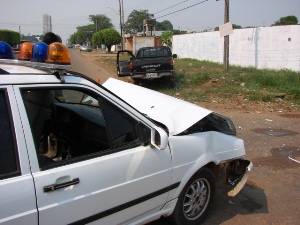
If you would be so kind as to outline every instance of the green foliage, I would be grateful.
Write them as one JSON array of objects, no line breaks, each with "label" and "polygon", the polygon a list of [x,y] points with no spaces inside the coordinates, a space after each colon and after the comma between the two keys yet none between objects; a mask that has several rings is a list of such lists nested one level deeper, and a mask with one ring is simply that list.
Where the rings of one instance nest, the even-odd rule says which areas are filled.
[{"label": "green foliage", "polygon": [[300,77],[299,72],[295,72],[288,70],[278,70],[280,71],[264,69],[246,68],[231,66],[229,72],[224,72],[224,66],[221,64],[205,61],[201,61],[193,59],[175,59],[175,68],[176,72],[175,85],[175,89],[167,88],[155,87],[151,89],[158,90],[170,95],[175,95],[176,93],[180,93],[180,97],[185,100],[193,102],[210,101],[216,100],[220,101],[233,98],[233,96],[242,96],[249,101],[273,102],[277,102],[279,94],[284,93],[286,97],[283,101],[282,98],[280,102],[288,104],[300,104]]},{"label": "green foliage", "polygon": [[173,35],[184,34],[188,33],[186,32],[188,31],[177,30],[175,29],[172,31]]},{"label": "green foliage", "polygon": [[71,35],[69,39],[72,44],[91,42],[92,41],[92,37],[96,32],[113,27],[113,24],[111,23],[111,19],[106,16],[107,15],[102,14],[99,14],[95,15],[89,15],[89,20],[94,23],[83,26],[81,26],[77,27],[77,32]]},{"label": "green foliage", "polygon": [[17,32],[9,30],[0,30],[0,40],[5,42],[12,46],[12,45],[19,44],[20,42],[20,34]]},{"label": "green foliage", "polygon": [[298,24],[298,20],[296,16],[291,15],[291,16],[282,17],[277,21],[274,22],[273,26],[280,25],[294,25]]},{"label": "green foliage", "polygon": [[72,44],[77,44],[76,39],[76,37],[77,33],[73,33],[69,38],[69,42]]},{"label": "green foliage", "polygon": [[99,45],[103,44],[104,40],[103,35],[102,37],[103,33],[100,32],[100,31],[96,33],[95,33],[92,38],[92,42],[97,45]]},{"label": "green foliage", "polygon": [[111,50],[111,46],[117,44],[119,44],[121,40],[121,36],[120,36],[119,32],[112,28],[108,28],[100,31],[94,34],[92,39],[94,44],[101,45],[99,44],[103,44],[108,48],[108,52],[112,51]]},{"label": "green foliage", "polygon": [[231,25],[233,26],[233,29],[241,29],[242,27],[242,26],[235,24]]},{"label": "green foliage", "polygon": [[102,14],[99,14],[95,15],[89,15],[89,19],[92,23],[93,22],[95,32],[109,28],[113,28],[113,24],[111,23],[111,19],[106,16],[107,15]]},{"label": "green foliage", "polygon": [[165,21],[159,22],[157,20],[156,24],[156,28],[155,29],[159,31],[171,31],[173,30],[173,26],[171,22],[167,20],[163,20]]},{"label": "green foliage", "polygon": [[161,36],[160,37],[160,43],[162,44],[166,43],[165,44],[170,47],[171,45],[172,47],[172,38],[174,34],[185,34],[186,32],[187,31],[173,30],[171,31],[169,31],[163,32]]},{"label": "green foliage", "polygon": [[162,44],[164,43],[168,46],[172,46],[172,39],[173,33],[169,31],[165,32],[164,31],[160,37],[160,43]]},{"label": "green foliage", "polygon": [[76,35],[76,43],[80,43],[89,42],[92,40],[92,37],[95,32],[94,31],[94,25],[92,24],[89,25],[77,27],[77,31],[75,37]]},{"label": "green foliage", "polygon": [[151,14],[149,14],[148,10],[133,10],[128,17],[128,18],[125,24],[125,32],[129,33],[133,33],[142,32],[143,30],[143,20],[145,19],[149,19]]}]

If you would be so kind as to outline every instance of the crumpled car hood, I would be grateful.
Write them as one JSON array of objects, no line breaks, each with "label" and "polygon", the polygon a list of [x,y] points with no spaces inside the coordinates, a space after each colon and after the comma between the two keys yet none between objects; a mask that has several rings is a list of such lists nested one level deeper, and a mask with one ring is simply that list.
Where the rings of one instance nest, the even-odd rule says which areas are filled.
[{"label": "crumpled car hood", "polygon": [[213,111],[200,107],[196,105],[173,97],[148,89],[142,87],[118,80],[110,78],[102,85],[123,99],[135,108],[141,112],[148,115],[151,118],[167,126],[170,134],[172,135],[176,135],[181,133],[205,117]]}]

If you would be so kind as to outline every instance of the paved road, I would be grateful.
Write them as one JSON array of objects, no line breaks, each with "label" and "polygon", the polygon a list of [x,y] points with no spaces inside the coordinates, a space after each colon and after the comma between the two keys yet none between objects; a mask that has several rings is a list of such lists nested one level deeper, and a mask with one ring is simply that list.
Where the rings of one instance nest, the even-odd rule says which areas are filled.
[{"label": "paved road", "polygon": [[87,53],[83,52],[80,53],[78,49],[74,49],[70,48],[69,51],[71,56],[71,60],[72,66],[71,70],[86,75],[95,80],[99,79],[101,84],[105,82],[110,76],[109,73],[102,68],[90,61],[85,59],[84,54],[86,54]]}]

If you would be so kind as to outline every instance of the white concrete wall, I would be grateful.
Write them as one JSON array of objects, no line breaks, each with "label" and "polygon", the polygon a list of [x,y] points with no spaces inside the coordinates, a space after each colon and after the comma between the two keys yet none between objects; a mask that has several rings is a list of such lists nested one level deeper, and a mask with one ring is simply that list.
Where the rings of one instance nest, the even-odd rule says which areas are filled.
[{"label": "white concrete wall", "polygon": [[[237,65],[245,67],[266,68],[279,70],[280,69],[288,69],[300,72],[300,25],[291,25],[287,26],[262,27],[241,29],[235,29],[233,33],[230,37],[229,61],[230,65]],[[221,63],[223,63],[223,54],[224,42],[218,31],[213,32],[197,33],[192,34],[176,35],[173,36],[173,42],[172,51],[178,55],[178,58],[191,58],[201,60],[206,60]]]},{"label": "white concrete wall", "polygon": [[151,47],[155,46],[155,37],[153,36],[146,36],[140,37],[138,36],[134,36],[133,39],[133,53],[135,54],[140,48],[145,47]]}]

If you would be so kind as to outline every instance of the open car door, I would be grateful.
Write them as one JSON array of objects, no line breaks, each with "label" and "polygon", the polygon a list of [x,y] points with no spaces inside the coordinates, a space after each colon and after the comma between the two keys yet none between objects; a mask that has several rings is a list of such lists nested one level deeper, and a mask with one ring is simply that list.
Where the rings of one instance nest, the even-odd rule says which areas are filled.
[{"label": "open car door", "polygon": [[118,51],[117,56],[117,70],[118,76],[129,76],[130,74],[130,68],[129,63],[130,65],[130,60],[135,58],[135,57],[130,51],[126,50],[121,50],[123,51]]}]

